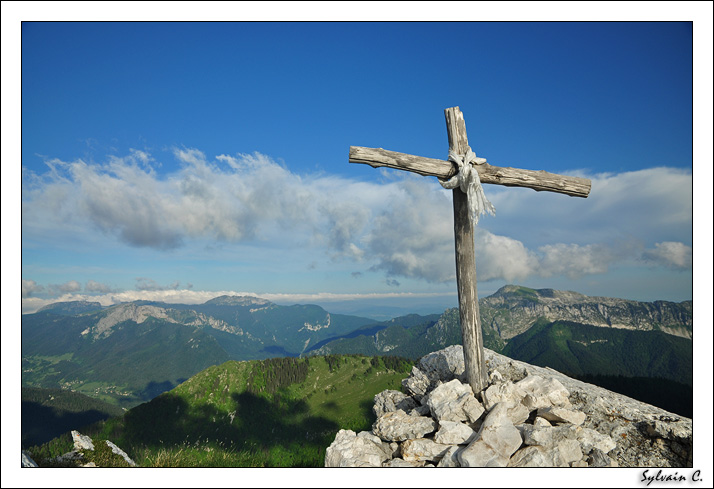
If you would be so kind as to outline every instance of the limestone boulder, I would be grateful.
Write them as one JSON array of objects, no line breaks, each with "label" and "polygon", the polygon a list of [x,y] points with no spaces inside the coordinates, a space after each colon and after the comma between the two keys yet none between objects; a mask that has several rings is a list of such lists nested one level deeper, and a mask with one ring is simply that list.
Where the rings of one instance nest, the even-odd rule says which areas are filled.
[{"label": "limestone boulder", "polygon": [[22,449],[21,453],[21,457],[22,467],[38,467],[37,463],[33,460],[28,452]]},{"label": "limestone boulder", "polygon": [[429,406],[433,418],[439,421],[474,422],[485,412],[483,407],[474,396],[471,387],[457,379],[454,379],[446,383],[439,385],[429,393],[426,404]]},{"label": "limestone boulder", "polygon": [[430,462],[439,461],[451,446],[446,444],[442,444],[426,438],[418,438],[404,441],[401,445],[401,458],[407,461],[423,462],[432,461]]},{"label": "limestone boulder", "polygon": [[451,445],[449,449],[445,452],[440,461],[438,462],[437,467],[461,467],[459,460],[458,455],[467,447],[458,445]]},{"label": "limestone boulder", "polygon": [[568,467],[569,465],[561,458],[560,453],[556,450],[550,450],[546,449],[541,446],[527,446],[517,451],[509,460],[507,464],[508,467]]},{"label": "limestone boulder", "polygon": [[412,468],[425,467],[425,462],[421,461],[406,461],[400,458],[394,458],[382,464],[382,467],[391,467]]},{"label": "limestone boulder", "polygon": [[462,450],[456,453],[456,457],[460,467],[506,467],[510,459],[502,456],[498,453],[488,444],[484,440],[478,439]]},{"label": "limestone boulder", "polygon": [[392,412],[400,409],[408,413],[420,404],[413,398],[397,390],[386,390],[377,394],[374,398],[373,411],[377,418],[388,412]]},{"label": "limestone boulder", "polygon": [[410,416],[400,409],[396,411],[386,413],[375,421],[372,427],[372,433],[384,441],[404,441],[410,439],[422,438],[425,435],[436,431],[438,424],[434,419],[424,416]]},{"label": "limestone boulder", "polygon": [[462,345],[452,345],[436,352],[429,353],[420,359],[417,366],[430,380],[432,387],[439,382],[446,382],[457,379],[465,382],[465,366]]},{"label": "limestone boulder", "polygon": [[453,445],[468,444],[476,438],[476,432],[471,427],[464,423],[444,420],[439,422],[439,429],[434,437],[434,441],[442,444]]},{"label": "limestone boulder", "polygon": [[523,404],[531,411],[539,408],[554,407],[552,406],[566,407],[570,405],[569,398],[569,392],[557,379],[551,378],[547,378],[537,375],[529,375],[515,384],[519,393],[523,393]]},{"label": "limestone boulder", "polygon": [[113,453],[120,456],[132,467],[136,466],[136,464],[125,452],[112,442],[106,439],[107,446],[111,449]]},{"label": "limestone boulder", "polygon": [[552,423],[570,423],[576,425],[580,425],[585,421],[586,416],[583,412],[559,407],[546,407],[544,408],[539,408],[537,412],[538,416],[543,418]]},{"label": "limestone boulder", "polygon": [[415,366],[411,370],[410,374],[406,379],[402,380],[402,386],[406,392],[410,394],[419,400],[430,390],[430,381],[426,374]]},{"label": "limestone boulder", "polygon": [[325,467],[381,467],[383,463],[387,461],[391,458],[388,450],[386,450],[379,439],[375,440],[372,436],[358,436],[354,431],[341,429],[337,434],[334,441],[326,450],[325,463]]},{"label": "limestone boulder", "polygon": [[71,430],[71,434],[74,444],[75,450],[94,450],[94,445],[91,437],[82,434],[75,430]]},{"label": "limestone boulder", "polygon": [[497,402],[510,402],[520,404],[527,392],[509,380],[501,383],[493,384],[486,388],[482,394],[483,404],[486,410],[490,410]]},{"label": "limestone boulder", "polygon": [[487,415],[478,433],[478,440],[484,442],[488,445],[502,458],[509,459],[514,452],[519,449],[523,441],[519,430],[513,425],[508,416],[508,409],[511,403],[498,403],[494,407]]}]

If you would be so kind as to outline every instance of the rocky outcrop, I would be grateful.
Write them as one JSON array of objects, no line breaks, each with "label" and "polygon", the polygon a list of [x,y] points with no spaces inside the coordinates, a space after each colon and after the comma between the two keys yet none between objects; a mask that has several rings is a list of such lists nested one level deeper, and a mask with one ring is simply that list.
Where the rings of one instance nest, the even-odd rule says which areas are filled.
[{"label": "rocky outcrop", "polygon": [[33,460],[28,452],[22,449],[21,454],[21,459],[22,467],[38,467],[37,463]]},{"label": "rocky outcrop", "polygon": [[130,321],[140,324],[150,318],[155,318],[179,325],[196,326],[209,326],[215,329],[237,335],[244,335],[243,330],[235,325],[231,325],[222,320],[191,310],[181,310],[137,303],[133,302],[114,306],[109,308],[93,327],[87,329],[82,334],[92,333],[94,338],[103,338],[112,334],[114,326],[125,321]]},{"label": "rocky outcrop", "polygon": [[645,331],[660,330],[666,333],[691,339],[693,322],[692,311],[692,301],[685,301],[678,303],[665,301],[643,302],[614,298],[588,296],[574,292],[549,289],[533,289],[512,285],[507,285],[498,290],[495,294],[479,300],[480,312],[484,326],[497,332],[501,338],[507,340],[525,331],[539,318],[543,317],[550,321],[563,320],[596,326]]},{"label": "rocky outcrop", "polygon": [[[136,463],[121,449],[112,442],[108,440],[95,440],[74,430],[71,433],[74,445],[73,450],[55,458],[45,461],[45,465],[53,467],[135,467]],[[39,467],[26,451],[22,451],[22,467]],[[97,456],[93,455],[97,452]]]},{"label": "rocky outcrop", "polygon": [[534,366],[485,350],[490,383],[484,391],[474,394],[464,379],[463,351],[459,344],[422,357],[402,384],[404,392],[385,391],[375,396],[374,412],[377,417],[371,431],[358,433],[342,429],[326,452],[325,467],[429,467],[692,467],[692,421],[661,409],[571,378],[551,369]]}]

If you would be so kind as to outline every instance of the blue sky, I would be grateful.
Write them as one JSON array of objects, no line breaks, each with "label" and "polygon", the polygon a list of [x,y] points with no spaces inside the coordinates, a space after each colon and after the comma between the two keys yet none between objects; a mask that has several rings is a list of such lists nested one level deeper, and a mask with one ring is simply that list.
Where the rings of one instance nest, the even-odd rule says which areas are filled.
[{"label": "blue sky", "polygon": [[391,305],[435,312],[456,305],[451,196],[432,178],[348,163],[349,145],[375,147],[446,160],[448,149],[443,109],[457,105],[463,110],[472,149],[491,164],[588,177],[594,182],[587,200],[486,184],[486,194],[496,207],[496,217],[482,217],[476,232],[477,275],[482,298],[508,283],[641,300],[684,300],[692,298],[693,199],[692,24],[685,22],[295,22],[193,23],[30,22],[22,24],[21,266],[23,312],[31,312],[51,301],[90,298],[106,303],[143,298],[200,303],[220,293],[253,293],[281,303],[312,302],[347,311],[351,304]]}]

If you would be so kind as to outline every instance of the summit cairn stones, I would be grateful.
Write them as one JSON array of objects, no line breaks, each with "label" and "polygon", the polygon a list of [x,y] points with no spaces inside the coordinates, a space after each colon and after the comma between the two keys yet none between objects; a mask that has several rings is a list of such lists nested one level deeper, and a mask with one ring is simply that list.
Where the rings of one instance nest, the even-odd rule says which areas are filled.
[{"label": "summit cairn stones", "polygon": [[471,388],[468,384],[464,384],[456,378],[433,389],[427,397],[426,404],[429,406],[432,417],[438,421],[454,421],[475,423],[483,413],[484,409],[479,402],[474,396]]},{"label": "summit cairn stones", "polygon": [[422,416],[410,416],[400,409],[396,411],[386,413],[376,420],[372,428],[372,432],[383,440],[388,441],[404,441],[410,439],[420,438],[429,433],[436,431],[437,427],[437,423],[433,418]]},{"label": "summit cairn stones", "polygon": [[388,412],[396,411],[400,409],[408,413],[410,411],[418,406],[418,403],[414,398],[395,390],[385,390],[375,396],[374,400],[373,411],[377,418]]},{"label": "summit cairn stones", "polygon": [[391,454],[388,448],[386,450],[380,439],[373,436],[358,436],[353,430],[340,430],[337,434],[335,440],[326,451],[325,467],[381,467],[382,463],[391,459]]},{"label": "summit cairn stones", "polygon": [[379,414],[370,431],[357,432],[341,430],[326,451],[325,467],[692,467],[692,420],[593,385],[572,379],[554,370],[529,365],[486,350],[489,385],[476,397],[459,367],[460,346],[456,345],[428,355],[420,360],[408,378],[401,383],[405,392],[383,391],[375,396],[374,413]]}]

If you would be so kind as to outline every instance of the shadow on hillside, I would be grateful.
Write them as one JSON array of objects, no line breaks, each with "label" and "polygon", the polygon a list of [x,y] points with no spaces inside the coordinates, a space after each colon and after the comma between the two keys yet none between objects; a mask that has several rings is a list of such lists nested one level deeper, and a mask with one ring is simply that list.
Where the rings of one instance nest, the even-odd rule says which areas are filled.
[{"label": "shadow on hillside", "polygon": [[139,392],[137,397],[144,401],[148,401],[165,392],[169,391],[178,385],[187,380],[186,378],[179,378],[175,383],[167,380],[161,382],[153,381],[148,382],[146,386],[143,390]]},{"label": "shadow on hillside", "polygon": [[250,393],[232,394],[229,401],[234,411],[230,414],[209,404],[189,405],[186,400],[171,393],[165,393],[144,404],[137,407],[126,413],[120,435],[122,442],[133,450],[143,446],[152,449],[193,445],[204,447],[213,444],[266,455],[274,449],[295,453],[307,451],[324,454],[325,447],[330,444],[339,428],[336,423],[326,418],[309,415],[307,402],[287,399],[275,394],[272,400]]},{"label": "shadow on hillside", "polygon": [[369,400],[364,400],[360,402],[359,407],[360,411],[364,414],[365,419],[369,420],[370,426],[376,421],[376,416],[373,411],[374,401],[367,399]]},{"label": "shadow on hillside", "polygon": [[79,430],[83,427],[101,420],[109,419],[110,415],[94,409],[78,412],[61,411],[35,402],[22,401],[21,408],[21,422],[22,444],[23,449],[35,445],[39,445],[71,430]]}]

